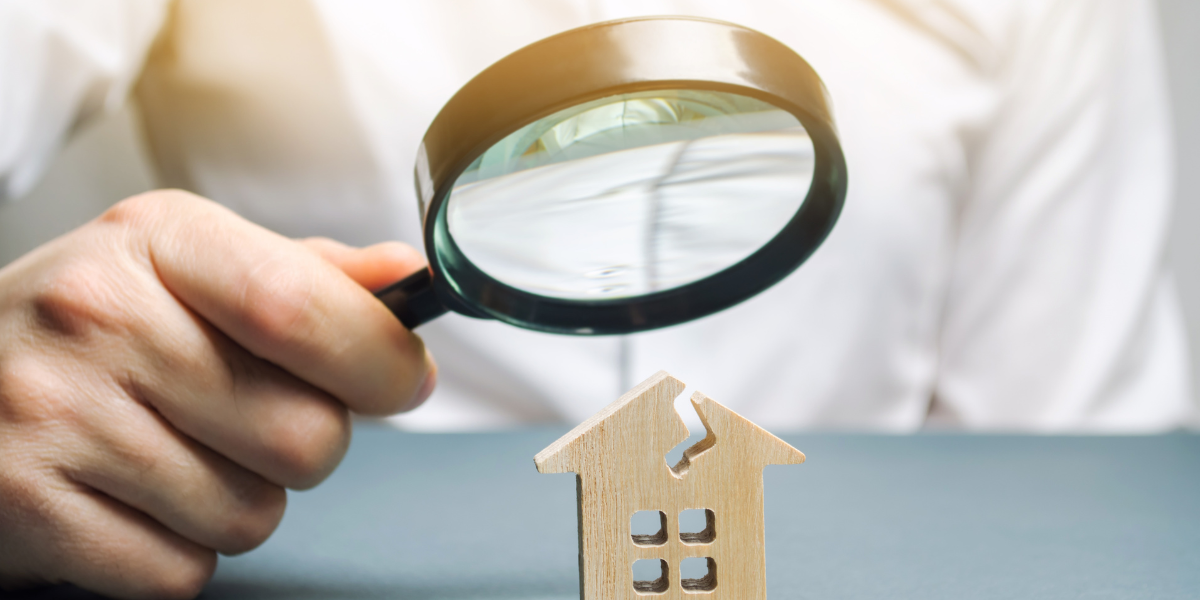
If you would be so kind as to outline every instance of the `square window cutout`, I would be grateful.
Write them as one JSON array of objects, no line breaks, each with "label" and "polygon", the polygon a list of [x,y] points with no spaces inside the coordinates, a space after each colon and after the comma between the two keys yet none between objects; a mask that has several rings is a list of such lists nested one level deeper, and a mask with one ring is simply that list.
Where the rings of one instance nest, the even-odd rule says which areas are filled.
[{"label": "square window cutout", "polygon": [[653,510],[636,511],[630,520],[630,531],[633,542],[640,546],[657,546],[665,544],[667,540],[667,519],[664,512]]},{"label": "square window cutout", "polygon": [[688,593],[704,593],[713,591],[717,585],[717,573],[715,561],[709,557],[692,557],[683,559],[680,567],[681,587]]},{"label": "square window cutout", "polygon": [[679,518],[680,540],[686,544],[709,544],[715,540],[715,513],[709,509],[688,509],[681,512]]},{"label": "square window cutout", "polygon": [[669,584],[669,568],[667,562],[661,559],[641,559],[635,561],[632,566],[633,580],[633,586],[635,591],[640,594],[661,594],[667,591]]}]

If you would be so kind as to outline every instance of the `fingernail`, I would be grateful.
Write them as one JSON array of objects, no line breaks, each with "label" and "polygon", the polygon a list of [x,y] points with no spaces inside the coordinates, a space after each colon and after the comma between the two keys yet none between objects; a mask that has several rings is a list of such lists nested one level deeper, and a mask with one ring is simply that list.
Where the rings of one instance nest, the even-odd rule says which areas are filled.
[{"label": "fingernail", "polygon": [[438,369],[435,363],[429,358],[429,362],[431,366],[413,398],[407,407],[406,411],[412,410],[420,406],[429,398],[436,386]]}]

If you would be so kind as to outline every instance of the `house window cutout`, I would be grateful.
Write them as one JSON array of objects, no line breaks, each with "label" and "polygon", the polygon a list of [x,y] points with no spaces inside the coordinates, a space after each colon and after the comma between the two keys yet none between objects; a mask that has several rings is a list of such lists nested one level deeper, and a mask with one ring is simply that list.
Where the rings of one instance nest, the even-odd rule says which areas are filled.
[{"label": "house window cutout", "polygon": [[716,528],[715,523],[715,513],[710,509],[688,509],[681,512],[679,516],[679,522],[680,540],[686,544],[711,544],[715,539]]},{"label": "house window cutout", "polygon": [[667,562],[662,559],[641,559],[635,561],[632,566],[634,591],[640,594],[661,594],[666,592],[669,586],[669,568]]},{"label": "house window cutout", "polygon": [[686,593],[705,593],[715,591],[717,584],[717,572],[715,560],[710,557],[691,557],[683,560],[680,569],[681,580],[680,584]]},{"label": "house window cutout", "polygon": [[652,510],[636,511],[630,521],[630,530],[633,543],[640,546],[660,546],[666,543],[668,537],[667,528],[667,518],[664,512]]}]

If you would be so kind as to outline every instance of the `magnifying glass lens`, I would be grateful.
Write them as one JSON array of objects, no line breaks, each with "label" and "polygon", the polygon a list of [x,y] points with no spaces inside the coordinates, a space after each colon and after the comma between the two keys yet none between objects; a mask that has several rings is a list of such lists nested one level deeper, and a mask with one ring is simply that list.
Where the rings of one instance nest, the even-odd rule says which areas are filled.
[{"label": "magnifying glass lens", "polygon": [[799,210],[813,182],[814,154],[812,139],[794,115],[763,101],[735,93],[695,90],[660,90],[611,96],[562,110],[511,133],[482,154],[455,181],[446,204],[448,231],[468,261],[499,282],[535,295],[570,300],[599,300],[635,297],[679,287],[708,277],[739,263],[771,241]]}]

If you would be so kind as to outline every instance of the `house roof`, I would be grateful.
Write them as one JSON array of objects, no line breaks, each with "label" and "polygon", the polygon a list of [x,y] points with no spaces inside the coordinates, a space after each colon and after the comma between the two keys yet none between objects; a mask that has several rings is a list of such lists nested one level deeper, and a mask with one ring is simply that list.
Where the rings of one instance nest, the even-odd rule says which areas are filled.
[{"label": "house roof", "polygon": [[[638,404],[669,402],[673,413],[673,401],[685,388],[685,384],[664,371],[659,371],[633,388],[580,424],[556,441],[535,455],[535,464],[540,472],[571,472],[578,468],[574,464],[575,449],[583,445],[582,440],[604,434],[599,430],[616,415],[631,408],[649,408],[634,406]],[[676,444],[686,438],[688,434],[686,427],[676,414],[680,437]]]},{"label": "house roof", "polygon": [[685,451],[682,461],[671,469],[678,475],[685,474],[690,464],[695,462],[712,447],[718,447],[722,444],[739,446],[740,451],[753,447],[754,459],[762,465],[775,464],[799,464],[805,461],[805,455],[790,445],[749,420],[700,392],[695,392],[690,400],[708,431],[708,437]]},{"label": "house roof", "polygon": [[[643,452],[658,455],[650,458],[658,460],[670,449],[688,438],[688,430],[674,408],[674,399],[684,390],[685,384],[664,371],[659,371],[586,420],[536,455],[535,463],[540,473],[578,472],[588,463],[605,459],[604,454],[618,448],[622,452]],[[683,460],[671,469],[677,478],[684,476],[691,465],[710,449],[723,445],[737,447],[740,453],[761,464],[796,464],[804,461],[804,455],[770,433],[698,391],[691,400],[708,432],[705,439],[686,450]]]}]

